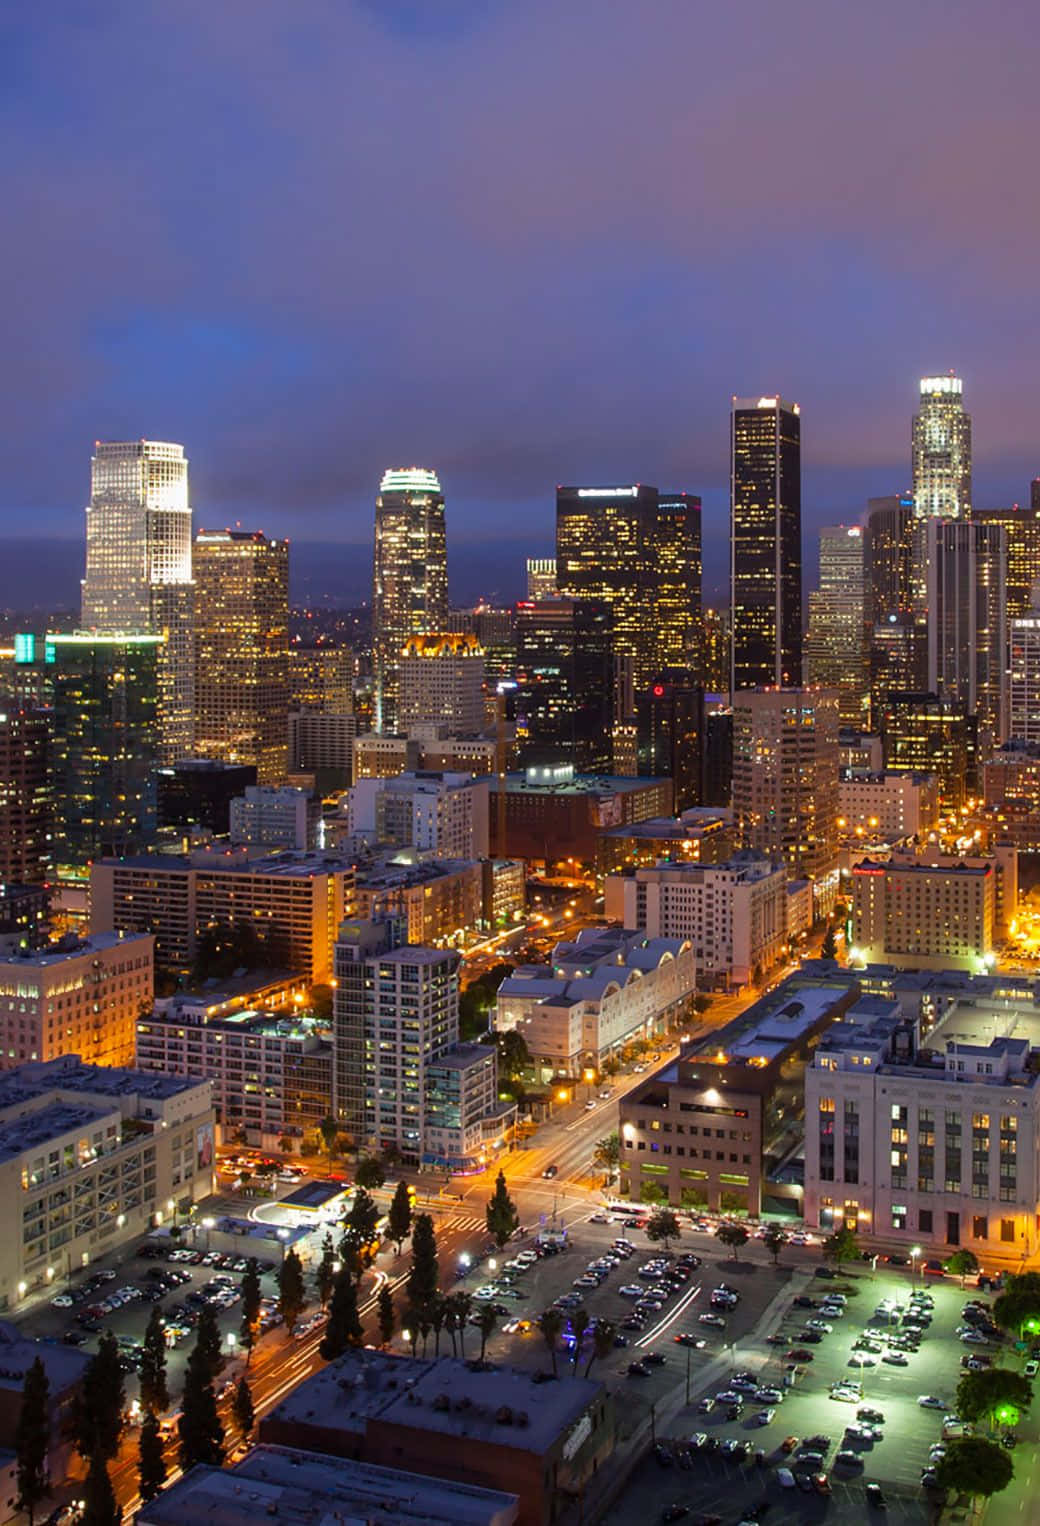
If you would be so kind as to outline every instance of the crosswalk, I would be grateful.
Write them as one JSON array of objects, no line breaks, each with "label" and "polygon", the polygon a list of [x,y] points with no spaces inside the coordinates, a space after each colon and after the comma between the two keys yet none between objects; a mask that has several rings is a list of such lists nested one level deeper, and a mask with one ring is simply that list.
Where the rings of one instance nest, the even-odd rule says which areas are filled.
[{"label": "crosswalk", "polygon": [[479,1230],[486,1231],[486,1217],[481,1217],[454,1212],[439,1220],[439,1227],[447,1229],[456,1229],[464,1231],[475,1231]]}]

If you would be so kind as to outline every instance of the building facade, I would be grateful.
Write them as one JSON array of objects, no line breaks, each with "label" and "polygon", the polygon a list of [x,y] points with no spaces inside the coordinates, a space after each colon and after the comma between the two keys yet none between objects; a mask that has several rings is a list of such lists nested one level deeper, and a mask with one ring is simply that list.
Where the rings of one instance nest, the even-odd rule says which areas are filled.
[{"label": "building facade", "polygon": [[372,620],[376,731],[392,733],[397,730],[401,654],[410,636],[447,630],[449,610],[444,496],[435,472],[420,468],[391,468],[384,473],[376,499]]},{"label": "building facade", "polygon": [[402,732],[409,734],[415,726],[438,725],[446,727],[449,734],[464,735],[479,733],[485,724],[484,705],[485,654],[476,637],[470,634],[429,632],[408,637],[399,659],[400,702],[398,724]]},{"label": "building facade", "polygon": [[886,864],[865,858],[852,869],[852,948],[849,955],[858,963],[885,963],[930,969],[953,968],[982,972],[993,962],[998,926],[998,875],[995,861],[947,859],[934,865],[906,855],[896,855]]},{"label": "building facade", "polygon": [[934,773],[938,781],[941,805],[947,810],[959,809],[978,782],[978,726],[976,717],[967,715],[963,705],[930,692],[892,691],[881,716],[881,734],[884,768],[887,772]]},{"label": "building facade", "polygon": [[886,772],[843,772],[839,784],[839,829],[844,837],[878,833],[890,842],[930,832],[937,824],[939,813],[939,796],[938,781],[934,775]]},{"label": "building facade", "polygon": [[84,940],[68,939],[33,952],[22,951],[13,957],[0,957],[0,1069],[9,1070],[29,1061],[49,1061],[69,1052],[80,1055],[88,1064],[119,1067],[133,1063],[135,1026],[138,1015],[150,1006],[154,991],[154,939],[146,934],[123,936],[116,933],[100,933]]},{"label": "building facade", "polygon": [[920,680],[928,690],[965,707],[966,713],[977,717],[980,730],[997,742],[1007,736],[1007,536],[1002,526],[931,517],[915,527],[915,552],[925,607],[918,615],[923,663]]},{"label": "building facade", "polygon": [[23,708],[14,698],[0,699],[0,883],[38,884],[49,877],[52,863],[55,816],[50,770],[50,720],[45,712]]},{"label": "building facade", "polygon": [[579,772],[610,771],[613,753],[614,692],[612,607],[607,600],[561,597],[518,606],[516,621],[515,707],[520,758],[524,765],[569,763]]},{"label": "building facade", "polygon": [[913,419],[912,434],[912,455],[914,514],[917,519],[944,518],[966,520],[972,515],[972,452],[971,419],[964,409],[962,379],[952,375],[921,378],[919,408]]},{"label": "building facade", "polygon": [[[596,859],[601,831],[673,814],[671,779],[582,775],[567,765],[536,767],[492,781],[492,851],[495,856],[517,858],[550,864],[570,861],[592,864]],[[504,842],[500,841],[497,795],[503,781],[506,793]]]},{"label": "building facade", "polygon": [[528,558],[526,562],[526,597],[529,602],[556,596],[557,591],[557,573],[555,556],[550,558]]},{"label": "building facade", "polygon": [[787,955],[789,932],[787,914],[787,873],[783,865],[751,853],[744,853],[715,864],[673,863],[641,868],[608,881],[605,890],[605,913],[620,919],[626,928],[638,928],[649,938],[680,938],[690,943],[699,988],[737,989],[762,976]]},{"label": "building facade", "polygon": [[259,784],[282,784],[286,775],[289,698],[289,542],[270,540],[260,532],[226,531],[200,532],[195,541],[195,572],[197,597],[196,644],[196,753],[203,758],[256,765]]},{"label": "building facade", "polygon": [[243,795],[233,798],[229,810],[229,836],[233,845],[307,851],[317,848],[321,816],[320,802],[303,789],[252,785],[247,787]]},{"label": "building facade", "polygon": [[766,685],[791,688],[802,679],[802,601],[800,408],[776,397],[732,398],[730,425],[731,514],[730,565],[732,640],[731,692]]},{"label": "building facade", "polygon": [[1010,620],[1010,637],[1008,734],[1012,738],[1030,745],[1040,742],[1040,609],[1033,610]]},{"label": "building facade", "polygon": [[445,858],[476,859],[488,856],[490,779],[462,773],[405,772],[390,779],[361,779],[350,791],[347,804],[348,831],[356,845],[406,847]]},{"label": "building facade", "polygon": [[91,499],[86,511],[86,568],[82,586],[81,624],[85,630],[109,636],[141,631],[162,637],[158,666],[160,759],[167,764],[192,754],[193,746],[194,702],[194,595],[192,557],[192,511],[189,503],[188,464],[182,445],[148,440],[125,442],[97,442],[91,464]]},{"label": "building facade", "polygon": [[402,918],[411,944],[444,945],[462,933],[480,928],[483,918],[483,876],[480,861],[432,858],[417,861],[407,852],[360,863],[356,878],[356,905],[358,916],[365,918]]},{"label": "building facade", "polygon": [[348,717],[353,713],[353,692],[358,670],[357,656],[350,648],[330,645],[305,646],[294,642],[289,648],[290,708]]},{"label": "building facade", "polygon": [[1034,591],[1040,580],[1040,501],[1026,506],[1015,504],[1006,509],[973,509],[972,521],[986,528],[1002,528],[1005,532],[1007,551],[1006,602],[1008,620],[1028,614],[1034,603]]},{"label": "building facade", "polygon": [[809,594],[809,627],[805,647],[805,683],[838,690],[841,724],[854,726],[866,724],[869,719],[869,697],[870,685],[866,591],[864,533],[860,526],[837,525],[821,530],[819,540],[819,588]]}]

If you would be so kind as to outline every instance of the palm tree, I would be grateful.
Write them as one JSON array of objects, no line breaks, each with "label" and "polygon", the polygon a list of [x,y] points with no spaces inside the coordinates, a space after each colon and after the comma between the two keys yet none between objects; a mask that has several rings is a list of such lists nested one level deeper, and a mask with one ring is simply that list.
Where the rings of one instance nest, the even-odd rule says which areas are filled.
[{"label": "palm tree", "polygon": [[575,1341],[572,1360],[572,1370],[576,1375],[581,1349],[581,1343],[590,1323],[590,1316],[583,1307],[579,1307],[572,1316],[571,1321],[572,1329]]},{"label": "palm tree", "polygon": [[610,1322],[599,1321],[593,1333],[593,1348],[583,1376],[588,1377],[594,1361],[607,1359],[613,1349],[617,1331],[616,1325]]},{"label": "palm tree", "polygon": [[497,1316],[493,1308],[489,1305],[485,1304],[479,1311],[477,1326],[481,1334],[480,1362],[483,1366],[487,1340],[494,1331],[497,1325]]},{"label": "palm tree", "polygon": [[553,1376],[557,1376],[557,1359],[556,1354],[557,1342],[564,1325],[564,1318],[560,1310],[550,1307],[543,1312],[536,1322],[551,1356]]},{"label": "palm tree", "polygon": [[429,1317],[435,1338],[435,1357],[439,1357],[439,1344],[442,1330],[445,1326],[448,1314],[448,1298],[438,1292],[430,1302]]},{"label": "palm tree", "polygon": [[472,1295],[464,1290],[459,1290],[447,1296],[449,1303],[452,1307],[452,1319],[451,1330],[454,1355],[455,1332],[458,1331],[459,1351],[460,1357],[464,1357],[464,1337],[466,1327],[472,1306]]}]

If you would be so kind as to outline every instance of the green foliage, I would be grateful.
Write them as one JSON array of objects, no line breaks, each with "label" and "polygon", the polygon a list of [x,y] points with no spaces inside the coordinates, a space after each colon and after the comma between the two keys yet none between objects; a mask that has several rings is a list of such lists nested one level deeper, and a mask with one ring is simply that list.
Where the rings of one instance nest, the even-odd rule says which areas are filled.
[{"label": "green foliage", "polygon": [[707,1202],[707,1192],[703,1189],[685,1185],[681,1190],[681,1206],[685,1208],[694,1208],[703,1207]]},{"label": "green foliage", "polygon": [[596,1143],[593,1153],[593,1162],[607,1171],[609,1179],[613,1177],[616,1173],[620,1160],[621,1152],[619,1134],[616,1130]]},{"label": "green foliage", "polygon": [[305,1292],[302,1268],[299,1257],[293,1247],[285,1253],[279,1273],[279,1292],[278,1307],[288,1332],[291,1336],[305,1304]]},{"label": "green foliage", "polygon": [[762,1237],[764,1246],[773,1259],[774,1265],[778,1265],[780,1252],[787,1241],[787,1235],[777,1224],[768,1224]]},{"label": "green foliage", "polygon": [[412,1234],[412,1264],[406,1283],[406,1293],[409,1301],[420,1313],[428,1308],[439,1287],[439,1267],[435,1232],[432,1217],[428,1214],[418,1214],[415,1219]]},{"label": "green foliage", "polygon": [[26,1373],[23,1385],[20,1410],[14,1438],[18,1492],[18,1507],[27,1511],[32,1526],[35,1508],[47,1494],[49,1489],[48,1460],[50,1437],[49,1398],[49,1384],[41,1358],[37,1356]]},{"label": "green foliage", "polygon": [[157,1414],[165,1411],[169,1404],[169,1396],[166,1372],[167,1352],[163,1318],[157,1306],[153,1306],[143,1338],[141,1363],[139,1371],[140,1404],[150,1413]]},{"label": "green foliage", "polygon": [[836,931],[831,925],[827,930],[821,944],[820,957],[827,960],[836,960],[838,953]]},{"label": "green foliage", "polygon": [[861,1256],[860,1246],[855,1232],[843,1224],[824,1240],[822,1248],[823,1257],[827,1261],[832,1261],[837,1267],[846,1262],[858,1261]]},{"label": "green foliage", "polygon": [[77,1449],[85,1460],[104,1463],[116,1456],[123,1427],[123,1413],[125,1406],[125,1392],[117,1342],[112,1332],[107,1332],[100,1338],[98,1350],[88,1363],[73,1412],[73,1427]]},{"label": "green foliage", "polygon": [[711,1008],[711,997],[703,993],[698,993],[694,999],[694,1012],[701,1016]]},{"label": "green foliage", "polygon": [[488,1231],[500,1251],[505,1246],[518,1226],[519,1218],[516,1207],[508,1192],[503,1171],[500,1170],[497,1177],[494,1192],[486,1207],[486,1223]]},{"label": "green foliage", "polygon": [[329,1158],[330,1166],[340,1133],[338,1122],[334,1115],[330,1114],[323,1117],[317,1126],[317,1133]]},{"label": "green foliage", "polygon": [[383,1162],[378,1157],[363,1157],[358,1161],[355,1171],[355,1183],[359,1188],[372,1189],[377,1189],[383,1186],[386,1175]]},{"label": "green foliage", "polygon": [[325,1333],[319,1347],[320,1354],[324,1360],[330,1361],[340,1356],[349,1348],[363,1344],[363,1330],[358,1311],[356,1283],[345,1266],[336,1276]]},{"label": "green foliage", "polygon": [[990,1497],[1006,1488],[1013,1477],[1013,1465],[1010,1456],[1001,1446],[984,1438],[972,1437],[948,1441],[946,1454],[939,1463],[936,1470],[940,1486],[957,1494]]},{"label": "green foliage", "polygon": [[646,1231],[647,1238],[654,1243],[663,1242],[667,1250],[672,1239],[679,1239],[681,1234],[680,1222],[677,1215],[672,1209],[663,1207],[655,1210],[648,1220]]},{"label": "green foliage", "polygon": [[974,1253],[966,1249],[959,1249],[951,1255],[946,1263],[946,1270],[952,1275],[960,1277],[962,1289],[965,1278],[978,1272],[980,1263]]},{"label": "green foliage", "polygon": [[655,1182],[649,1181],[643,1181],[640,1190],[640,1201],[648,1205],[662,1204],[667,1201],[667,1195],[665,1189]]},{"label": "green foliage", "polygon": [[119,1526],[122,1514],[121,1509],[117,1504],[105,1461],[97,1454],[91,1458],[86,1479],[82,1491],[84,1507],[79,1519],[80,1526]]},{"label": "green foliage", "polygon": [[389,1209],[386,1233],[386,1238],[395,1244],[396,1255],[400,1255],[402,1244],[411,1231],[413,1213],[411,1201],[406,1182],[400,1180],[397,1185]]},{"label": "green foliage", "polygon": [[221,1467],[224,1459],[224,1431],[219,1419],[213,1385],[213,1375],[203,1348],[197,1342],[188,1358],[181,1414],[178,1423],[180,1465],[186,1471],[197,1464]]},{"label": "green foliage", "polygon": [[240,968],[251,970],[278,963],[267,939],[261,937],[253,921],[237,921],[233,923],[220,923],[204,928],[197,939],[195,959],[191,974],[192,983],[200,983],[212,978],[227,978]]},{"label": "green foliage", "polygon": [[385,1346],[389,1346],[393,1336],[396,1325],[395,1311],[393,1297],[390,1287],[385,1284],[380,1289],[377,1300],[377,1321],[381,1342]]},{"label": "green foliage", "polygon": [[262,1294],[260,1276],[256,1258],[250,1257],[247,1263],[247,1268],[241,1282],[242,1310],[240,1329],[240,1340],[247,1353],[247,1366],[259,1334]]},{"label": "green foliage", "polygon": [[322,1255],[316,1270],[316,1283],[321,1309],[325,1309],[331,1295],[335,1277],[334,1265],[335,1261],[335,1254],[331,1234],[327,1232],[324,1237],[322,1244]]},{"label": "green foliage", "polygon": [[158,1495],[166,1481],[167,1468],[158,1416],[149,1410],[143,1419],[139,1436],[138,1451],[138,1469],[139,1491],[142,1499],[147,1502]]},{"label": "green foliage", "polygon": [[460,993],[459,1002],[460,1036],[465,1042],[476,1039],[487,1033],[489,1026],[489,1012],[495,1004],[498,988],[504,979],[513,972],[513,965],[504,962],[495,965],[477,981],[472,982]]},{"label": "green foliage", "polygon": [[614,1342],[617,1332],[617,1327],[613,1322],[600,1320],[593,1332],[592,1349],[585,1370],[584,1377],[589,1377],[594,1362],[608,1359],[614,1348]]},{"label": "green foliage", "polygon": [[308,992],[307,1004],[313,1017],[320,1022],[325,1023],[331,1022],[333,1016],[334,1002],[334,994],[331,986],[324,983],[313,985]]},{"label": "green foliage", "polygon": [[541,1314],[536,1323],[551,1356],[553,1375],[557,1376],[557,1346],[559,1337],[564,1325],[564,1317],[560,1310],[550,1307]]},{"label": "green foliage", "polygon": [[591,1317],[583,1306],[579,1306],[574,1312],[571,1319],[571,1326],[575,1339],[572,1357],[572,1369],[576,1375],[578,1362],[581,1354],[581,1347],[583,1339],[591,1321]]},{"label": "green foliage", "polygon": [[738,1251],[748,1242],[749,1233],[746,1227],[740,1224],[728,1223],[721,1223],[715,1233],[716,1238],[724,1245],[732,1251],[732,1257],[736,1261],[738,1257]]},{"label": "green foliage", "polygon": [[1006,1403],[1020,1410],[1027,1409],[1031,1404],[1033,1393],[1031,1384],[1023,1375],[1011,1369],[992,1367],[983,1371],[963,1373],[958,1382],[956,1393],[956,1412],[972,1423],[986,1418],[992,1428],[998,1411]]},{"label": "green foliage", "polygon": [[381,1216],[379,1208],[363,1184],[359,1183],[344,1223],[345,1228],[361,1246],[367,1246],[375,1239],[378,1223]]},{"label": "green foliage", "polygon": [[457,1333],[459,1355],[464,1356],[464,1336],[473,1301],[471,1295],[462,1289],[449,1294],[447,1300],[447,1314],[446,1325],[452,1340],[453,1354],[455,1350],[455,1339]]},{"label": "green foliage", "polygon": [[210,1305],[203,1305],[196,1330],[195,1350],[199,1352],[212,1378],[216,1377],[224,1365],[220,1331],[215,1311]]},{"label": "green foliage", "polygon": [[499,1075],[510,1081],[519,1080],[531,1064],[531,1055],[527,1044],[521,1033],[515,1029],[495,1033],[494,1039],[498,1052]]},{"label": "green foliage", "polygon": [[1040,1274],[1033,1272],[1007,1276],[1004,1290],[993,1303],[993,1315],[996,1323],[1006,1330],[1018,1332],[1031,1320],[1040,1320]]},{"label": "green foliage", "polygon": [[248,1438],[252,1430],[255,1418],[255,1409],[250,1387],[244,1375],[236,1387],[232,1406],[235,1422],[241,1435],[244,1440]]}]

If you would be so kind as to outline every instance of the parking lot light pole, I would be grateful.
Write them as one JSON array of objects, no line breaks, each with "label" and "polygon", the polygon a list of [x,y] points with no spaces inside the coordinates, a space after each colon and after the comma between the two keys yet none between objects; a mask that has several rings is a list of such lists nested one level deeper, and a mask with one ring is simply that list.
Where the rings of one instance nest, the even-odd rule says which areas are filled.
[{"label": "parking lot light pole", "polygon": [[912,1284],[916,1286],[918,1263],[922,1253],[920,1246],[916,1246],[911,1249],[912,1279]]}]

